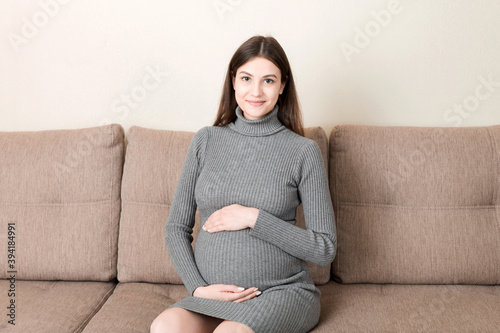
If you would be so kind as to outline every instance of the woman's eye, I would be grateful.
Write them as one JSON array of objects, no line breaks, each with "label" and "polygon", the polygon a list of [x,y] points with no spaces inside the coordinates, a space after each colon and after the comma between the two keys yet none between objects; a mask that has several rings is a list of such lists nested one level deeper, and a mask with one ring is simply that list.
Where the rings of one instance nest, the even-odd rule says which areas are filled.
[{"label": "woman's eye", "polygon": [[272,79],[267,79],[266,78],[265,83],[270,84],[274,83],[274,80]]},{"label": "woman's eye", "polygon": [[245,76],[246,77],[242,77],[242,80],[245,81],[250,81],[250,78]]}]

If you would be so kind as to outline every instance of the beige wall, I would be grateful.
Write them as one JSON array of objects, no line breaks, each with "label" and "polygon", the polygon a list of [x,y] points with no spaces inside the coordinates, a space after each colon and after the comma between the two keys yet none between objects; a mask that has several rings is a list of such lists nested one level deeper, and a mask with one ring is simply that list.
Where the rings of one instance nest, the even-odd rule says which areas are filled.
[{"label": "beige wall", "polygon": [[415,126],[472,126],[500,124],[500,0],[469,1],[401,0],[352,1],[244,0],[151,0],[147,1],[117,0],[1,0],[0,8],[0,131],[10,131],[89,127],[111,122],[122,124],[126,130],[133,125],[163,129],[196,130],[213,122],[227,64],[235,49],[253,34],[270,34],[278,39],[287,52],[295,74],[306,126],[322,126],[328,133],[336,124],[404,125]]}]

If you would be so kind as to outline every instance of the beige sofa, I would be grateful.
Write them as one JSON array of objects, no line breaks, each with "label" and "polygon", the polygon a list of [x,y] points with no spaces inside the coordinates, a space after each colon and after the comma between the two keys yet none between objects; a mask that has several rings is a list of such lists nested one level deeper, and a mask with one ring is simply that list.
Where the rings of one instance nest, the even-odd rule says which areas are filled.
[{"label": "beige sofa", "polygon": [[[321,319],[314,332],[500,332],[500,126],[469,128],[424,128],[353,126],[337,126],[328,138],[321,128],[308,128],[306,134],[320,145],[328,170],[338,232],[338,252],[334,263],[327,267],[310,265],[315,281],[323,293]],[[1,332],[148,332],[150,323],[161,311],[187,294],[170,261],[164,242],[164,226],[185,154],[193,133],[132,127],[128,132],[126,154],[124,131],[118,124],[88,129],[0,133],[0,250]],[[297,222],[303,225],[300,207]]]}]

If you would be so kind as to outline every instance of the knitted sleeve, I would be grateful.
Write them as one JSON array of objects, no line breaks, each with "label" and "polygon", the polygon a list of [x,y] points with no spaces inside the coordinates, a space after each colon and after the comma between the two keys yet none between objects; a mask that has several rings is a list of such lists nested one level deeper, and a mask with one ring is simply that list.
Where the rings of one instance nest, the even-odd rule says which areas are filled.
[{"label": "knitted sleeve", "polygon": [[196,182],[199,174],[201,159],[203,155],[203,151],[206,141],[206,128],[203,128],[195,134],[190,144],[176,189],[165,228],[165,239],[170,257],[181,279],[191,295],[197,287],[208,285],[199,272],[195,262],[192,246],[191,244],[193,240],[192,234],[195,221],[195,215],[197,207],[194,194]]},{"label": "knitted sleeve", "polygon": [[309,141],[300,152],[299,162],[297,170],[299,179],[298,190],[303,207],[306,229],[303,229],[281,219],[261,209],[253,229],[251,235],[275,245],[284,251],[300,259],[324,266],[330,264],[335,257],[337,244],[335,223],[333,210],[327,180],[326,172],[320,150],[315,141]]}]

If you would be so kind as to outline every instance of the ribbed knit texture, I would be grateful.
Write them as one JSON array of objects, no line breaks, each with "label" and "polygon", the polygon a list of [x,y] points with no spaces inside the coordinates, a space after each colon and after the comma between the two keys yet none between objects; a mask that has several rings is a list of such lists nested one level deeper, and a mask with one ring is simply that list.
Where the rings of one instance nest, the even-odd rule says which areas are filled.
[{"label": "ribbed knit texture", "polygon": [[[166,227],[166,241],[170,256],[181,278],[191,295],[197,287],[213,284],[230,284],[246,288],[257,287],[263,292],[259,297],[240,304],[199,298],[190,296],[174,305],[196,312],[228,320],[244,323],[256,332],[307,332],[315,326],[319,319],[320,307],[319,302],[320,294],[313,283],[305,261],[326,265],[330,264],[336,253],[336,236],[334,218],[323,161],[316,142],[293,133],[278,120],[278,107],[265,117],[258,120],[246,120],[238,106],[236,121],[224,127],[206,127],[197,132],[190,145],[176,190]],[[202,225],[214,211],[235,203],[259,209],[259,215],[253,229],[212,233],[200,231],[193,253],[191,236],[196,208],[200,211]],[[295,211],[302,201],[306,224],[306,230],[295,226]]]}]

